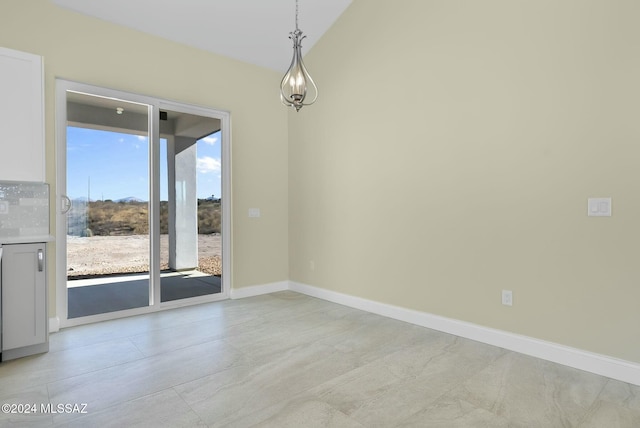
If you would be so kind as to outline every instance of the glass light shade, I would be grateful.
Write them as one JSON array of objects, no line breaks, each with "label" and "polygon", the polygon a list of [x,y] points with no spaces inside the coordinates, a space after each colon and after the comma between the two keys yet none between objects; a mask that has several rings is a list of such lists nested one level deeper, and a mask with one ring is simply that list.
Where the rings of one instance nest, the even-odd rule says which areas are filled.
[{"label": "glass light shade", "polygon": [[[293,42],[293,58],[290,66],[287,72],[283,78],[280,87],[281,91],[280,95],[282,103],[287,106],[293,106],[298,112],[303,106],[312,104],[316,101],[318,93],[317,87],[306,69],[302,60],[301,47],[301,42],[304,38],[301,31],[297,29],[290,34],[290,38]],[[305,102],[309,91],[313,99],[309,102]]]}]

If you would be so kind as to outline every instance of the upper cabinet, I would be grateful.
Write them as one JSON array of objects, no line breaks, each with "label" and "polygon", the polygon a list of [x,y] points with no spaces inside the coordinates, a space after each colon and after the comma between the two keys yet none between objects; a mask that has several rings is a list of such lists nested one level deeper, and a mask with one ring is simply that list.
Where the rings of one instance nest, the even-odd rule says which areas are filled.
[{"label": "upper cabinet", "polygon": [[45,182],[44,111],[43,72],[42,57],[30,54],[0,47],[0,180]]}]

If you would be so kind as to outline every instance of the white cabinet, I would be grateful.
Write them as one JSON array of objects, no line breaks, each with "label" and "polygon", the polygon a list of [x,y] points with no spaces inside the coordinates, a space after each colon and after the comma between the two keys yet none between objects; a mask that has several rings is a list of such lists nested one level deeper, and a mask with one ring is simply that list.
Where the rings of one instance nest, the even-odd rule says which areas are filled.
[{"label": "white cabinet", "polygon": [[35,244],[23,244],[3,245],[0,268],[2,343],[2,359],[7,360],[48,350],[47,290],[46,284],[45,253],[46,248],[44,242]]},{"label": "white cabinet", "polygon": [[28,181],[45,182],[44,112],[43,77],[42,57],[31,54],[0,47],[0,180],[15,181]]}]

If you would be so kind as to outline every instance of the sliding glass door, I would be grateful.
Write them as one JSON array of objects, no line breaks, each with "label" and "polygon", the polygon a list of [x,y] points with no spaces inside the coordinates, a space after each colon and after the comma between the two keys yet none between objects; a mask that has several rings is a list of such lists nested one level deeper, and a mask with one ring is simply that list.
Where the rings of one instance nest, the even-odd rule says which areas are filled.
[{"label": "sliding glass door", "polygon": [[68,204],[66,242],[68,318],[76,318],[148,306],[150,301],[149,263],[150,259],[149,194],[149,160],[148,105],[69,91],[67,95],[66,160],[66,192]]},{"label": "sliding glass door", "polygon": [[228,163],[228,114],[196,107],[64,81],[58,81],[57,102],[58,116],[58,184],[59,210],[56,235],[59,243],[57,273],[58,313],[65,315],[61,325],[71,325],[146,312],[176,305],[221,299],[228,296],[228,271],[222,268],[228,265],[229,243],[225,241],[225,219],[229,217],[229,207],[225,205],[224,193],[229,186],[223,166]]},{"label": "sliding glass door", "polygon": [[221,120],[214,118],[171,110],[163,110],[161,115],[160,164],[161,176],[160,184],[161,276],[161,301],[166,302],[222,293],[222,250],[221,147]]}]

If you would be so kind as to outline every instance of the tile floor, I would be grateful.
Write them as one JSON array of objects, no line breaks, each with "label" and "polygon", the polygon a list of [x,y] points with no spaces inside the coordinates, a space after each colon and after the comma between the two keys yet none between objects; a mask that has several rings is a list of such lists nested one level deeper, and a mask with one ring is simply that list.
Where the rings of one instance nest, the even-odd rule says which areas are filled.
[{"label": "tile floor", "polygon": [[[50,336],[51,352],[0,364],[0,403],[18,404],[50,405],[58,412],[23,415],[0,413],[0,426],[151,427],[449,427],[640,427],[640,387],[628,384],[489,346],[290,292],[283,292],[250,298],[224,301],[66,329]],[[67,413],[56,406],[68,404],[68,410],[87,413]]]}]

